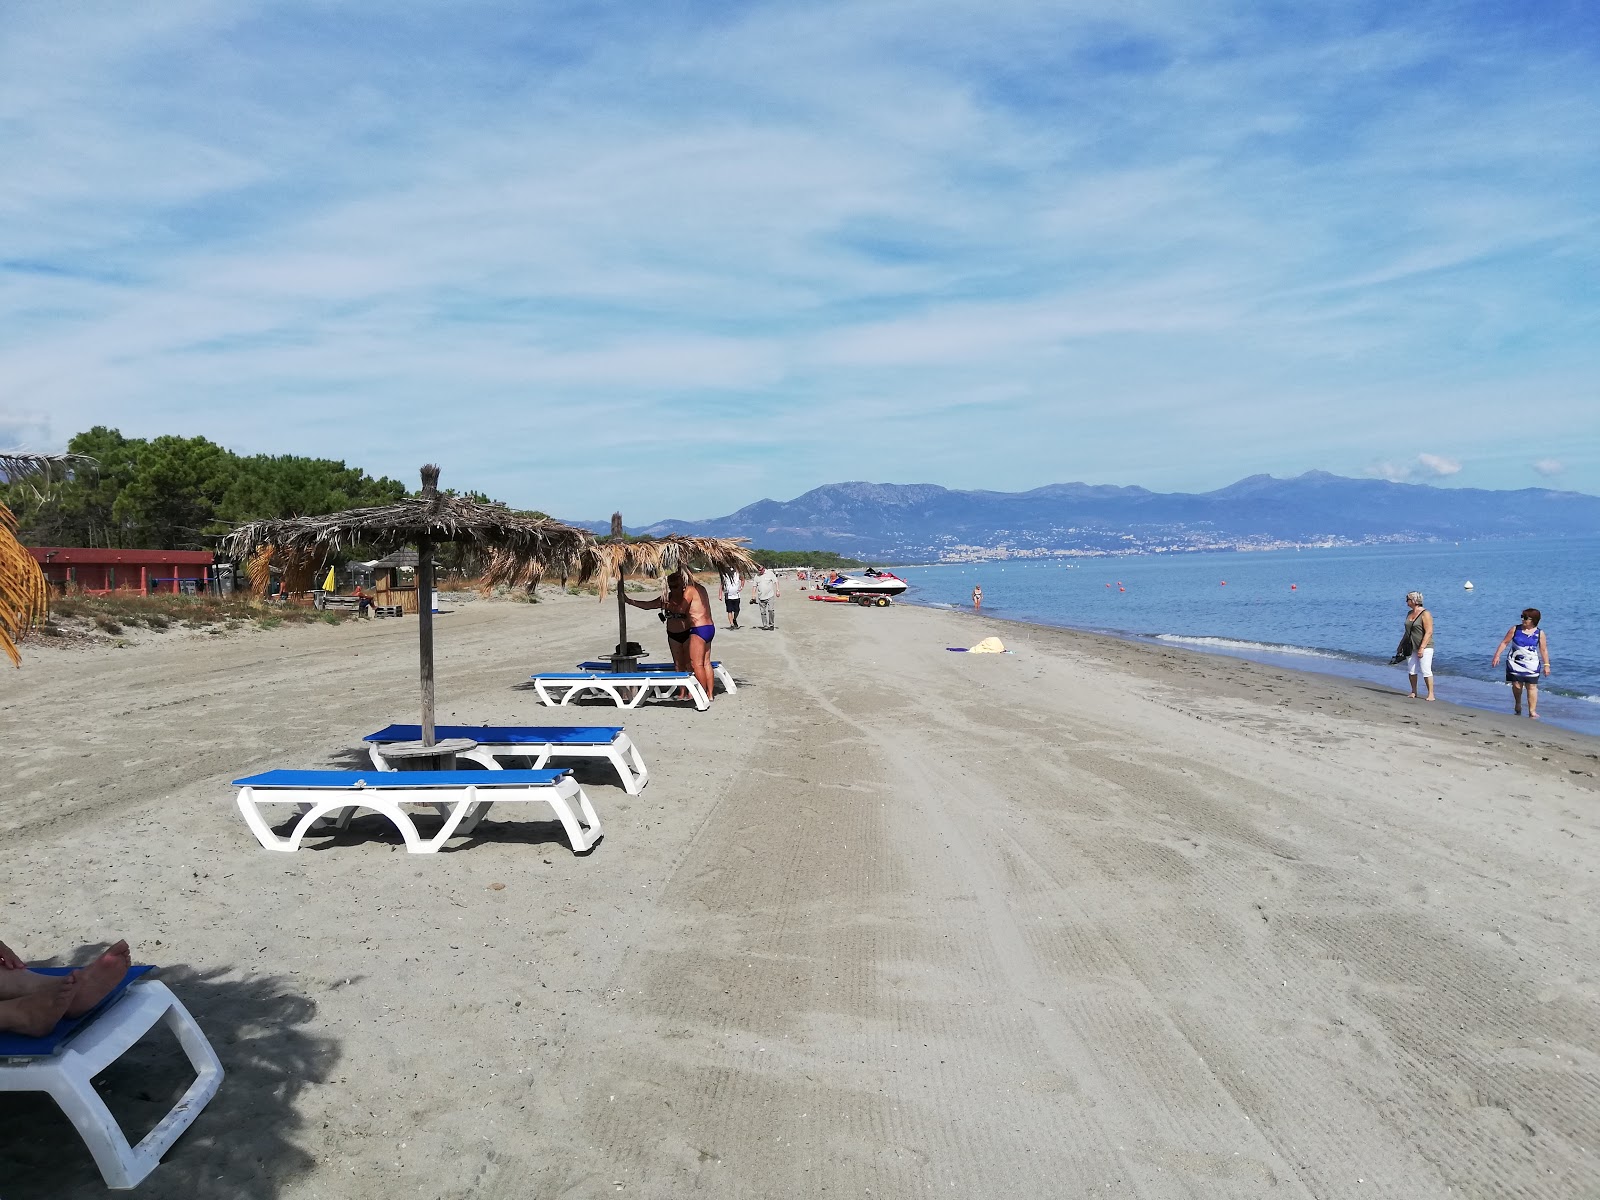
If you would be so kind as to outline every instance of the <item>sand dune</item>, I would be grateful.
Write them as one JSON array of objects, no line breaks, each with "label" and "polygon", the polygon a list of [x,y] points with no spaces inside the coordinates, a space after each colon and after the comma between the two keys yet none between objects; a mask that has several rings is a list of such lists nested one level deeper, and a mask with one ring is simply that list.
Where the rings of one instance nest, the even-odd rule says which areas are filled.
[{"label": "sand dune", "polygon": [[[23,671],[0,674],[6,905],[0,938],[41,959],[125,935],[194,1010],[231,1072],[220,1096],[139,1193],[147,1197],[1030,1196],[1587,1197],[1600,1194],[1600,939],[1595,932],[1598,744],[1593,739],[1342,681],[943,612],[808,604],[786,595],[777,632],[720,632],[714,646],[742,683],[704,716],[682,708],[542,710],[518,684],[533,667],[565,668],[614,641],[610,606],[563,596],[538,605],[474,602],[439,622],[440,720],[627,725],[650,761],[652,784],[630,798],[601,771],[580,770],[608,833],[591,855],[574,857],[555,826],[511,809],[436,858],[407,856],[374,818],[292,857],[259,850],[237,816],[228,779],[258,768],[346,764],[362,733],[415,714],[415,628],[404,622],[191,637],[119,650],[32,649]],[[13,1096],[0,1105],[5,1199],[101,1194],[97,1172],[63,1120]],[[154,1052],[107,1077],[120,1114],[145,1122],[178,1082]],[[1016,653],[981,657],[945,652],[998,632]]]}]

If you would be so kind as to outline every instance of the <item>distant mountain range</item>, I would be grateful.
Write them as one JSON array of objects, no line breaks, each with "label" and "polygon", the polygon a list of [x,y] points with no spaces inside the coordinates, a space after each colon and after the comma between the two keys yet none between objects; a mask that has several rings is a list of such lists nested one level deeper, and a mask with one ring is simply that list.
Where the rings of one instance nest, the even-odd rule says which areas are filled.
[{"label": "distant mountain range", "polygon": [[[904,485],[852,482],[824,485],[789,501],[761,500],[722,518],[698,521],[664,520],[632,533],[746,537],[761,548],[830,550],[868,560],[897,562],[1140,551],[1151,552],[1539,536],[1568,537],[1600,533],[1600,496],[1535,488],[1507,491],[1438,487],[1350,478],[1314,471],[1286,480],[1258,474],[1207,494],[1157,493],[1143,488],[1064,483],[1018,493],[952,490],[929,484]],[[608,522],[576,522],[603,533]]]}]

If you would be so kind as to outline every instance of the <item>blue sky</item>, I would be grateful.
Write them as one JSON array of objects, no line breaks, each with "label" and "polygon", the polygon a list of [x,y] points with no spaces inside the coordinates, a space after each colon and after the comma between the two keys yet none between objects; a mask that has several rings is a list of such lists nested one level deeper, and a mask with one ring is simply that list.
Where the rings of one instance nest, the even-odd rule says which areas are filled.
[{"label": "blue sky", "polygon": [[327,455],[411,481],[423,460],[442,463],[445,482],[572,517],[698,518],[848,478],[1016,490],[1070,479],[1202,491],[1256,472],[1330,471],[1481,487],[1555,486],[1600,493],[1600,5],[1589,4],[1080,2],[965,0],[649,4],[163,0],[160,5],[20,3],[0,14],[0,445],[52,448],[95,423],[136,435],[202,434],[239,451]]}]

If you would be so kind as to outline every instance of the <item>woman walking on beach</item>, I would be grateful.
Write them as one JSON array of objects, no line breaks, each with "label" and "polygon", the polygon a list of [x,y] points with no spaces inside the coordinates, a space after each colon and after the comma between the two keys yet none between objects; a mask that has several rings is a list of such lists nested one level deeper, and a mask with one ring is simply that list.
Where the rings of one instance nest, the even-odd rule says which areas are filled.
[{"label": "woman walking on beach", "polygon": [[1501,654],[1507,652],[1505,678],[1513,693],[1515,715],[1521,715],[1523,689],[1527,692],[1529,718],[1538,720],[1537,700],[1541,661],[1544,676],[1551,674],[1547,639],[1539,625],[1542,615],[1538,609],[1528,608],[1521,613],[1520,623],[1508,630],[1491,659],[1491,666],[1498,664]]},{"label": "woman walking on beach", "polygon": [[975,610],[981,608],[982,600],[982,590],[981,585],[975,585],[972,591],[972,604]]},{"label": "woman walking on beach", "polygon": [[1407,662],[1411,698],[1417,698],[1419,676],[1425,681],[1426,701],[1435,700],[1432,663],[1434,651],[1434,626],[1432,614],[1424,607],[1424,597],[1421,592],[1413,591],[1406,595],[1408,610],[1404,632],[1411,649]]}]

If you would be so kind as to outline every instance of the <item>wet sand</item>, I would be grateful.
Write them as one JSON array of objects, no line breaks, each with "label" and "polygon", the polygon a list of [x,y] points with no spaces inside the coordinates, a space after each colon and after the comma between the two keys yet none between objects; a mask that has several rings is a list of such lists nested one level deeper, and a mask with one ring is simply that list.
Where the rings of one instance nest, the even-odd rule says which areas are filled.
[{"label": "wet sand", "polygon": [[[1600,963],[1596,739],[1331,678],[946,612],[814,604],[785,594],[778,632],[719,632],[714,647],[741,682],[706,715],[681,707],[542,709],[520,683],[533,668],[566,669],[614,641],[614,609],[591,598],[466,605],[438,622],[441,722],[627,725],[654,773],[642,796],[629,797],[601,770],[579,769],[607,832],[591,855],[573,856],[555,824],[511,806],[437,857],[408,856],[376,817],[290,856],[260,850],[238,817],[228,779],[262,768],[352,765],[361,734],[416,714],[415,626],[406,621],[160,638],[122,650],[32,646],[22,672],[0,672],[0,814],[7,893],[0,937],[31,958],[61,961],[125,935],[196,1013],[230,1072],[220,1095],[137,1194],[146,1197],[1024,1196],[1581,1197],[1600,1195]],[[104,1195],[86,1151],[44,1100],[0,1096],[4,1198]],[[181,1083],[159,1045],[106,1076],[114,1110],[146,1124]],[[947,654],[993,632],[1014,655]],[[665,651],[653,620],[639,640]]]}]

